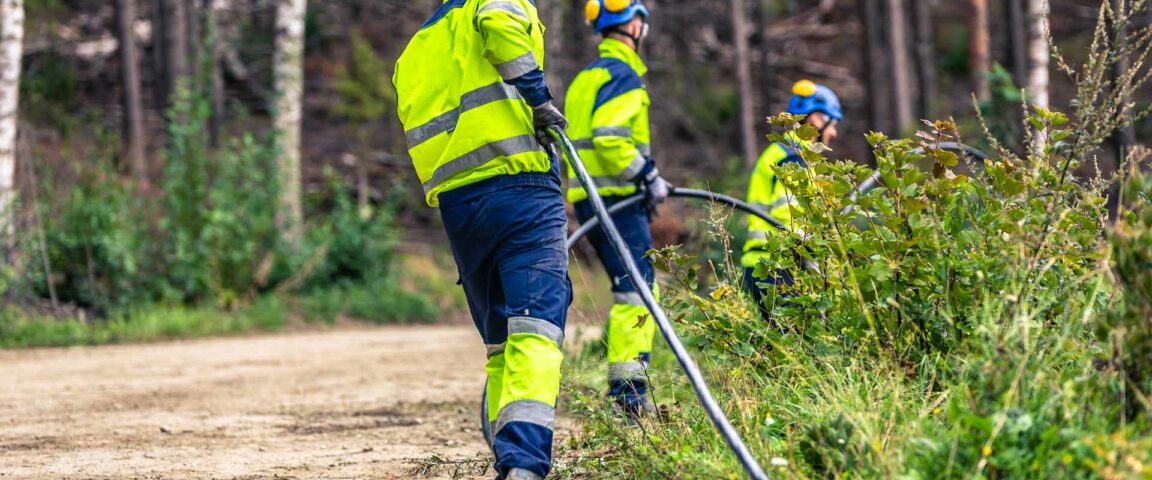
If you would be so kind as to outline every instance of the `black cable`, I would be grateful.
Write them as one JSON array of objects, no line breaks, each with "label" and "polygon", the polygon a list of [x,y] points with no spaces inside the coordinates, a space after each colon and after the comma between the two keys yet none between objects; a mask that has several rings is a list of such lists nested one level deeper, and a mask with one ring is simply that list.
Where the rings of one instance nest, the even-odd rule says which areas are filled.
[{"label": "black cable", "polygon": [[628,277],[651,313],[653,318],[690,382],[698,398],[714,425],[742,465],[746,473],[755,480],[768,479],[767,475],[730,422],[709,389],[700,370],[678,337],[665,313],[656,300],[651,289],[640,272],[626,242],[622,238],[596,188],[595,183],[580,159],[575,148],[563,130],[557,127],[550,127],[549,132],[556,140],[573,169],[579,182],[588,191],[588,198],[614,249],[623,262],[629,273]]},{"label": "black cable", "polygon": [[[730,206],[745,213],[759,217],[781,231],[791,231],[788,227],[761,209],[743,201],[730,196],[702,190],[672,187],[668,196],[674,197],[703,199]],[[577,242],[593,230],[600,227],[600,218],[593,217],[583,224],[568,237],[567,249],[572,249]],[[644,194],[637,194],[615,204],[607,209],[610,215],[644,200]]]}]

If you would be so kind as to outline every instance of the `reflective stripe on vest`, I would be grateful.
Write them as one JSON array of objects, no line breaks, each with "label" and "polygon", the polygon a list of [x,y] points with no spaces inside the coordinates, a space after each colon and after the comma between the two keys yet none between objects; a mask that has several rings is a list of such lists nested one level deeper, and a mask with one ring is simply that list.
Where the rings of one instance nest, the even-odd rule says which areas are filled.
[{"label": "reflective stripe on vest", "polygon": [[506,80],[512,80],[534,71],[540,69],[539,65],[533,52],[530,51],[519,57],[495,66],[502,78]]},{"label": "reflective stripe on vest", "polygon": [[430,191],[442,182],[461,172],[474,168],[501,157],[508,157],[519,154],[537,151],[543,151],[534,135],[523,135],[489,143],[450,161],[437,168],[429,180],[422,184],[426,193]]},{"label": "reflective stripe on vest", "polygon": [[412,149],[437,135],[454,130],[462,113],[497,101],[521,98],[518,92],[514,87],[503,82],[499,82],[468,92],[461,96],[460,106],[442,114],[423,124],[405,132],[408,148]]}]

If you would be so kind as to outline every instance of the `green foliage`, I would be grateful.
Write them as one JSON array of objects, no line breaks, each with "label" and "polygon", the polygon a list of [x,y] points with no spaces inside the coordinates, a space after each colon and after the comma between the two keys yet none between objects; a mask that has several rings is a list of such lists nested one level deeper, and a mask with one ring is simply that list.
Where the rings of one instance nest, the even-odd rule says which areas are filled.
[{"label": "green foliage", "polygon": [[1152,317],[1152,175],[1140,168],[1140,162],[1134,163],[1121,190],[1121,210],[1110,236],[1114,273],[1125,293],[1123,309],[1112,316],[1102,325],[1101,334],[1112,347],[1112,365],[1129,383],[1124,386],[1130,391],[1125,395],[1129,415],[1152,407],[1152,325],[1149,321]]},{"label": "green foliage", "polygon": [[227,312],[209,308],[167,307],[147,307],[119,312],[102,321],[90,322],[79,319],[62,320],[30,317],[15,311],[0,311],[0,348],[88,345],[131,342],[146,342],[170,339],[235,334],[256,330],[270,331],[280,329],[285,325],[286,311],[283,302],[274,297],[267,297],[242,310]]},{"label": "green foliage", "polygon": [[[970,178],[954,173],[960,158],[936,147],[959,136],[950,122],[931,123],[913,139],[892,140],[871,133],[883,186],[866,194],[850,210],[846,195],[871,172],[853,163],[827,160],[818,144],[802,153],[808,168],[785,164],[776,173],[799,198],[798,233],[771,236],[771,256],[756,268],[760,276],[783,268],[795,273],[796,285],[778,290],[772,308],[776,325],[765,324],[740,288],[740,280],[733,268],[712,287],[702,284],[700,262],[672,247],[652,253],[666,275],[662,302],[688,345],[697,349],[717,394],[753,451],[781,478],[1133,478],[1152,474],[1152,406],[1147,401],[1150,384],[1149,270],[1150,193],[1148,177],[1132,173],[1125,191],[1127,208],[1108,242],[1102,183],[1073,183],[1062,173],[1077,161],[1060,145],[1076,133],[1063,114],[1038,108],[1028,119],[1043,141],[1040,154],[1026,158],[1003,157],[988,163],[986,176]],[[601,453],[580,459],[578,469],[596,478],[643,477],[730,478],[739,469],[665,352],[653,359],[654,396],[669,418],[645,423],[638,429],[626,429],[591,389],[604,382],[588,355],[579,356],[568,380],[578,392],[569,407],[586,419],[586,433],[571,440],[573,449]],[[792,116],[771,119],[788,130],[798,128]],[[813,139],[811,128],[793,130],[800,138]],[[924,160],[935,166],[929,172],[914,167]]]},{"label": "green foliage", "polygon": [[[1023,143],[1023,131],[1019,120],[1024,103],[1021,94],[1021,88],[1015,85],[1012,74],[997,62],[988,74],[990,96],[988,100],[979,103],[979,109],[991,136],[1006,145],[1019,145]],[[978,145],[986,149],[986,145]]]},{"label": "green foliage", "polygon": [[956,76],[966,75],[970,72],[969,34],[964,22],[948,23],[940,27],[939,42],[939,48],[942,52],[939,56],[938,65],[945,73]]},{"label": "green foliage", "polygon": [[309,318],[331,324],[337,321],[341,317],[381,324],[402,324],[411,322],[430,323],[437,319],[438,310],[423,297],[405,291],[389,280],[381,280],[363,284],[340,286],[316,290],[300,297],[301,309]]},{"label": "green foliage", "polygon": [[[47,299],[52,285],[60,302],[100,318],[93,324],[72,321],[12,320],[0,335],[8,345],[118,342],[138,330],[153,331],[150,310],[139,310],[140,305],[156,305],[157,310],[202,306],[231,310],[252,305],[270,293],[300,293],[305,315],[329,319],[339,315],[377,322],[433,319],[437,308],[401,288],[392,269],[400,232],[388,208],[359,208],[339,178],[330,173],[329,186],[316,210],[327,213],[311,221],[300,246],[281,243],[276,224],[277,193],[275,150],[271,142],[248,135],[227,139],[221,148],[210,148],[206,129],[211,110],[203,86],[194,82],[179,91],[170,113],[163,176],[156,190],[130,182],[116,173],[111,152],[92,161],[72,164],[74,183],[45,181],[41,204],[34,205],[43,219],[44,240],[25,240],[31,259],[22,278],[15,279],[13,288],[24,287]],[[194,324],[203,319],[211,331],[229,332],[231,327],[214,327],[206,316],[185,316],[139,338],[200,333]],[[267,321],[242,323],[235,328],[259,327]]]},{"label": "green foliage", "polygon": [[[157,271],[158,265],[148,261],[150,242],[145,220],[129,186],[115,175],[110,161],[104,160],[86,164],[75,164],[77,183],[69,188],[58,187],[46,181],[40,214],[43,220],[44,244],[31,242],[31,258],[28,282],[41,297],[49,297],[48,282],[52,281],[60,300],[102,313],[123,306],[152,300],[147,288],[142,288],[142,279]],[[50,275],[41,267],[46,264],[50,269]]]},{"label": "green foliage", "polygon": [[73,60],[56,53],[48,53],[40,56],[31,57],[24,67],[19,84],[22,115],[26,113],[36,122],[55,127],[67,138],[76,127],[79,121],[73,113],[76,109],[80,85],[79,74]]},{"label": "green foliage", "polygon": [[342,67],[337,71],[335,81],[335,90],[338,95],[338,101],[332,110],[335,114],[354,123],[366,123],[382,119],[396,108],[396,94],[391,81],[390,65],[376,54],[372,46],[359,31],[355,30],[350,34],[351,57],[347,65]]}]

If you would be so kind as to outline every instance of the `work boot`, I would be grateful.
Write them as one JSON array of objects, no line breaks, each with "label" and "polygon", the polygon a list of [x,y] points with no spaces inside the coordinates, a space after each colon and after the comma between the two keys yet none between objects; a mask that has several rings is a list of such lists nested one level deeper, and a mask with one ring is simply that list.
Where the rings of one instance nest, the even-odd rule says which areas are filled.
[{"label": "work boot", "polygon": [[616,413],[624,418],[629,424],[634,426],[638,424],[641,419],[646,419],[655,418],[659,412],[654,403],[649,399],[647,395],[625,395],[615,397],[613,403],[613,409]]}]

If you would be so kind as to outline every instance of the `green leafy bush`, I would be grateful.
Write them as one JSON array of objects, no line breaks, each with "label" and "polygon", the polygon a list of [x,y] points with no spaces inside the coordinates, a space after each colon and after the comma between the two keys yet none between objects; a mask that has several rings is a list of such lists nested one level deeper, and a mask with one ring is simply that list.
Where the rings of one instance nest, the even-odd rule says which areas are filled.
[{"label": "green leafy bush", "polygon": [[[778,287],[771,308],[776,324],[766,324],[741,290],[739,270],[728,261],[715,285],[703,285],[698,261],[674,247],[651,252],[665,277],[662,303],[710,376],[715,392],[754,453],[780,478],[1138,478],[1152,474],[1152,414],[1150,368],[1150,217],[1148,177],[1135,170],[1128,174],[1119,224],[1109,227],[1104,195],[1109,179],[1081,180],[1070,175],[1094,147],[1102,115],[1070,117],[1036,107],[1027,120],[1034,130],[1024,158],[1003,150],[972,178],[955,173],[961,159],[938,146],[959,136],[952,122],[927,123],[914,139],[889,139],[870,133],[883,186],[849,202],[849,193],[872,172],[853,162],[828,160],[826,147],[818,143],[802,152],[807,167],[791,164],[777,168],[781,180],[798,198],[797,233],[769,236],[770,256],[756,267],[759,277],[783,268],[795,273],[795,285]],[[586,419],[586,434],[574,437],[569,446],[595,455],[577,457],[577,468],[599,478],[632,477],[730,478],[740,469],[695,401],[667,352],[656,352],[653,362],[654,396],[668,417],[627,430],[604,408],[607,401],[586,387],[603,381],[587,356],[579,356],[567,380],[576,391],[570,407]],[[813,141],[817,132],[787,115],[770,119],[790,134]],[[722,219],[712,230],[724,233]]]}]

